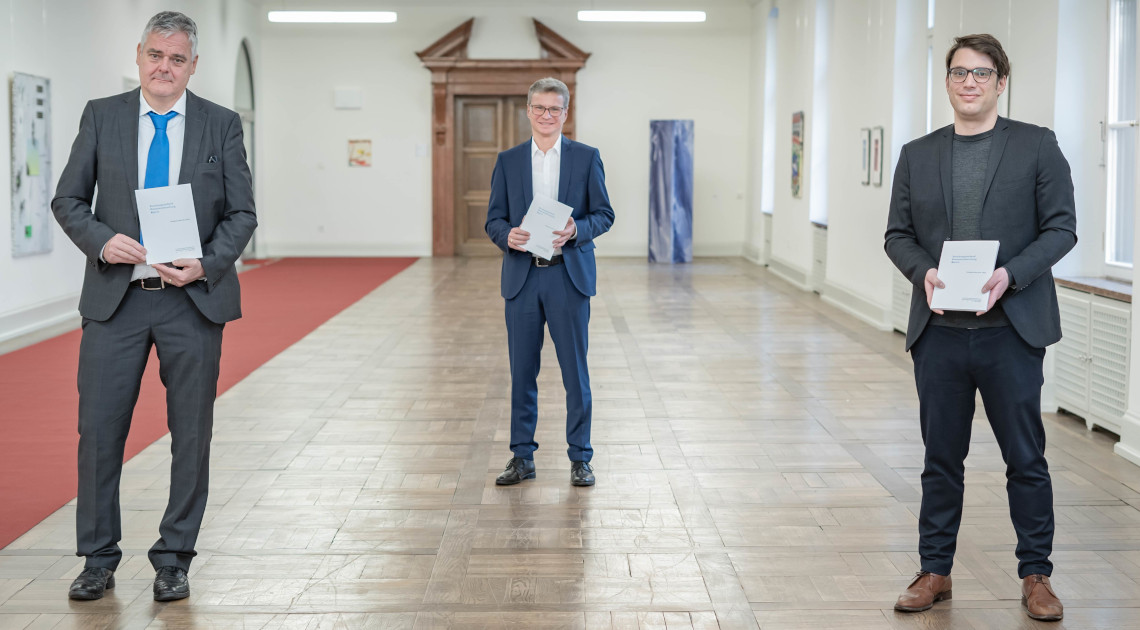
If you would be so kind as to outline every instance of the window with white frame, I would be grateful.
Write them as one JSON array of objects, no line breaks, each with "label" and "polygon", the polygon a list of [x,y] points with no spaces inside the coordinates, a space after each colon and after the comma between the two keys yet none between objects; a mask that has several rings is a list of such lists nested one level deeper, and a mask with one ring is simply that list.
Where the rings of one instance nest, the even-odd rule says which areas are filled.
[{"label": "window with white frame", "polygon": [[777,116],[776,101],[778,64],[777,63],[778,48],[777,44],[779,11],[778,7],[772,7],[769,12],[766,28],[765,59],[763,139],[762,144],[762,160],[761,209],[764,214],[773,214],[775,202],[775,165]]},{"label": "window with white frame", "polygon": [[1105,127],[1107,186],[1107,209],[1105,243],[1105,254],[1110,276],[1114,267],[1118,273],[1133,266],[1133,227],[1137,182],[1137,95],[1137,0],[1112,0],[1110,21],[1108,114]]}]

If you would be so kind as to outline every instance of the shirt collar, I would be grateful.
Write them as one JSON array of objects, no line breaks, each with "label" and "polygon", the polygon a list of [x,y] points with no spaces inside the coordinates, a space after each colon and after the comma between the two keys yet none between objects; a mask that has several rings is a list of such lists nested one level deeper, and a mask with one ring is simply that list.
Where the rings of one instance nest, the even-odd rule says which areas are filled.
[{"label": "shirt collar", "polygon": [[[561,147],[563,140],[563,136],[560,134],[556,142],[550,150],[560,157]],[[540,157],[543,153],[532,136],[532,140],[531,144],[532,148],[532,156],[537,153]]]},{"label": "shirt collar", "polygon": [[[181,96],[171,109],[171,110],[184,117],[186,114],[186,110],[187,92],[184,90]],[[159,113],[150,106],[140,90],[140,103],[139,118],[146,116],[148,112],[154,111],[155,113]]]}]

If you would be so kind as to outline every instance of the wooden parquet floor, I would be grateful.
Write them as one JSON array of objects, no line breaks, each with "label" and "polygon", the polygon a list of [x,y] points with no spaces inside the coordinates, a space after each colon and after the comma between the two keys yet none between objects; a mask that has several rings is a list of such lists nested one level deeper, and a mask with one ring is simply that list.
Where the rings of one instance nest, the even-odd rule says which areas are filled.
[{"label": "wooden parquet floor", "polygon": [[218,400],[210,501],[191,574],[192,597],[166,605],[152,602],[146,550],[155,539],[168,488],[169,440],[160,440],[127,464],[122,483],[125,555],[115,590],[98,602],[70,602],[66,589],[83,564],[74,551],[74,505],[66,506],[0,552],[0,628],[374,628],[410,630],[445,628],[585,629],[903,629],[1140,628],[1140,468],[1112,454],[1112,438],[1069,416],[1046,416],[1057,516],[1054,586],[1067,608],[1062,624],[1033,623],[1021,611],[1001,458],[983,416],[975,421],[953,599],[923,614],[895,614],[893,600],[918,567],[916,523],[922,455],[911,363],[898,334],[880,332],[742,259],[706,259],[684,266],[652,266],[640,260],[602,259],[591,325],[596,487],[572,488],[564,441],[564,396],[552,343],[544,347],[536,480],[498,488],[493,480],[510,456],[507,354],[497,259],[423,259],[254,372]]}]

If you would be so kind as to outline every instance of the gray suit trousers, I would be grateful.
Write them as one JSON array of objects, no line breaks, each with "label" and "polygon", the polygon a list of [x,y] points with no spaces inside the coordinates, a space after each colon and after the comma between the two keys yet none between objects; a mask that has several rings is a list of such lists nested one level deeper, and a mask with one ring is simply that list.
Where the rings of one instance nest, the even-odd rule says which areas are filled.
[{"label": "gray suit trousers", "polygon": [[160,537],[148,553],[153,567],[174,566],[189,569],[207,500],[210,446],[224,324],[211,323],[195,306],[184,289],[172,287],[153,291],[131,286],[116,311],[107,321],[83,320],[79,362],[79,431],[77,519],[77,554],[86,558],[85,566],[115,569],[122,558],[119,486],[125,445],[144,370],[152,347],[156,347],[161,379],[167,390],[167,422],[172,439],[169,501],[159,529]]}]

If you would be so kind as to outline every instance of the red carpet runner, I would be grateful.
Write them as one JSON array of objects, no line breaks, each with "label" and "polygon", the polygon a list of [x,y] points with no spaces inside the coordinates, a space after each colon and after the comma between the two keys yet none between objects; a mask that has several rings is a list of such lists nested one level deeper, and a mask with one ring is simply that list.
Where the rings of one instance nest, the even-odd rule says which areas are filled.
[{"label": "red carpet runner", "polygon": [[[75,497],[77,480],[76,452],[78,443],[76,378],[80,332],[74,331],[0,357],[0,549],[6,546],[43,519]],[[416,261],[410,258],[336,259],[296,258],[277,261],[241,274],[243,318],[228,325],[224,335],[219,395],[276,355]],[[125,458],[130,458],[166,433],[165,393],[158,376],[158,363],[152,351],[130,431]]]}]

